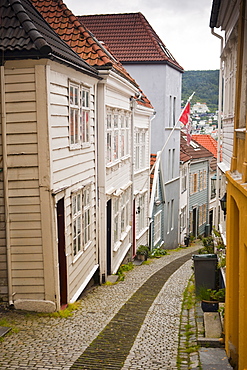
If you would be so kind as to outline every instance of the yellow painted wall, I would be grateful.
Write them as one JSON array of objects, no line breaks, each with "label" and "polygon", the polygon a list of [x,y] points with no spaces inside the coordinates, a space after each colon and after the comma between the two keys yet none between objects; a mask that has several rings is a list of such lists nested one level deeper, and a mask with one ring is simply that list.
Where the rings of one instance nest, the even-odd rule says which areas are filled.
[{"label": "yellow painted wall", "polygon": [[226,309],[225,322],[226,348],[227,354],[234,364],[238,364],[238,370],[242,370],[247,369],[247,282],[247,274],[246,270],[247,264],[247,187],[242,186],[241,181],[234,181],[229,172],[227,175],[228,182],[227,189],[227,219],[226,223],[227,235],[227,258],[226,277],[227,281],[226,294]]}]

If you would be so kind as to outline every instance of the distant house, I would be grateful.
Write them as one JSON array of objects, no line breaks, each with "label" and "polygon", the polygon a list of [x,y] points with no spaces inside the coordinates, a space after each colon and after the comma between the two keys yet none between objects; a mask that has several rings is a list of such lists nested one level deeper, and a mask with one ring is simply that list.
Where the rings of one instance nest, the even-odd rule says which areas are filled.
[{"label": "distant house", "polygon": [[202,103],[198,102],[194,104],[193,104],[191,108],[191,112],[194,113],[206,113],[210,111],[206,104],[207,103]]},{"label": "distant house", "polygon": [[150,231],[150,238],[149,242],[151,250],[158,247],[165,247],[165,237],[166,237],[164,225],[164,220],[165,210],[164,206],[165,202],[165,192],[163,176],[161,162],[161,156],[159,151],[157,154],[151,154],[150,159],[150,169],[151,173],[150,175],[151,179],[150,184],[150,204],[149,209]]},{"label": "distant house", "polygon": [[60,36],[79,56],[97,69],[101,79],[97,87],[97,118],[98,156],[98,205],[99,233],[98,237],[100,258],[100,277],[103,282],[108,275],[116,273],[120,265],[126,257],[129,261],[135,253],[137,247],[141,244],[148,244],[149,167],[149,156],[150,120],[153,113],[152,105],[146,97],[140,90],[139,86],[122,65],[92,34],[70,11],[62,1],[55,3],[51,0],[31,0],[35,6]]},{"label": "distant house", "polygon": [[[192,158],[187,152],[184,141],[183,136],[181,140],[180,151],[180,203],[179,210],[180,208],[179,229],[179,244],[184,245],[185,237],[189,236],[189,180],[190,162]],[[183,135],[181,131],[181,136]]]},{"label": "distant house", "polygon": [[215,227],[217,221],[216,212],[217,208],[216,203],[216,192],[218,187],[217,184],[217,176],[219,176],[219,181],[221,181],[219,174],[217,175],[217,158],[218,154],[221,159],[221,148],[219,148],[219,155],[218,152],[218,142],[210,135],[192,135],[192,140],[200,144],[205,148],[211,152],[213,156],[210,162],[209,188],[209,220],[208,222],[210,226],[210,234],[214,225]]},{"label": "distant house", "polygon": [[[113,53],[127,69],[140,85],[142,89],[148,96],[151,100],[156,112],[151,128],[151,152],[154,153],[161,151],[161,162],[163,167],[164,181],[166,196],[164,223],[164,228],[166,231],[165,244],[166,248],[176,248],[178,244],[179,193],[179,164],[180,142],[180,129],[178,128],[170,135],[173,128],[180,113],[181,105],[181,82],[183,69],[179,64],[153,29],[144,16],[140,13],[127,13],[125,14],[114,14],[82,16],[78,17],[82,23],[86,25],[101,42],[105,42]],[[172,218],[171,222],[168,220]]]},{"label": "distant house", "polygon": [[1,228],[1,295],[8,295],[9,304],[14,304],[16,308],[43,311],[54,311],[67,304],[76,300],[89,281],[98,271],[97,223],[96,212],[97,208],[96,167],[97,162],[95,125],[96,85],[100,79],[97,70],[86,63],[62,41],[28,0],[3,0],[1,4],[1,25],[2,37],[0,42],[1,56],[1,153],[2,157],[1,186]]},{"label": "distant house", "polygon": [[181,142],[180,147],[182,152],[191,158],[189,164],[189,183],[188,206],[188,210],[189,224],[188,222],[189,232],[195,237],[209,233],[208,227],[209,219],[209,185],[210,163],[213,157],[212,153],[195,141],[191,140],[190,145],[187,145],[186,136],[182,131],[181,136]]}]

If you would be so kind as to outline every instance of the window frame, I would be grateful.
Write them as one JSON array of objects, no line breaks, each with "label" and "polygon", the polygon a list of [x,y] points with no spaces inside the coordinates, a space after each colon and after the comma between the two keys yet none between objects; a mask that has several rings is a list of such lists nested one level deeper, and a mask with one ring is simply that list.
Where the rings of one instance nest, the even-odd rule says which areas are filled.
[{"label": "window frame", "polygon": [[92,241],[92,206],[91,201],[92,197],[92,193],[91,185],[87,185],[78,190],[71,193],[71,215],[72,221],[71,225],[72,229],[71,233],[72,241],[72,253],[74,260],[88,248]]},{"label": "window frame", "polygon": [[90,145],[91,124],[90,93],[90,89],[82,84],[77,83],[69,80],[69,146],[71,150],[78,149]]}]

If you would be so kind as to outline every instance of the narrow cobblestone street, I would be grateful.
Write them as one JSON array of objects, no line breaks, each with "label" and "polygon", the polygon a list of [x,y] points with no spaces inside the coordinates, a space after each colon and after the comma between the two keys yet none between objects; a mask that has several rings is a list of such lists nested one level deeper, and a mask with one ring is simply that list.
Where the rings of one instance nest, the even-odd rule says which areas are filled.
[{"label": "narrow cobblestone street", "polygon": [[[5,337],[1,345],[0,369],[59,369],[63,370],[76,369],[120,369],[124,370],[137,369],[154,370],[158,369],[169,370],[177,369],[176,365],[179,340],[179,326],[183,293],[192,274],[192,267],[191,255],[198,250],[198,244],[188,248],[170,252],[170,254],[158,259],[153,259],[150,264],[145,264],[137,266],[126,274],[125,280],[113,285],[105,285],[96,287],[83,296],[80,309],[74,313],[72,317],[64,318],[55,318],[29,313],[11,311],[6,314],[0,311],[0,318],[5,317],[21,330]],[[95,357],[95,364],[91,359]]]}]

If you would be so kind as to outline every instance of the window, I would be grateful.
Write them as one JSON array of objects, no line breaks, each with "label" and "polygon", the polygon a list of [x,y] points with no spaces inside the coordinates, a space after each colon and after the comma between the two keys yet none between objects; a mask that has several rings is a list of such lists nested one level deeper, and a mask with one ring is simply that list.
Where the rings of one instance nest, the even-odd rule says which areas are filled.
[{"label": "window", "polygon": [[145,228],[146,224],[145,226],[145,194],[139,197],[139,217],[138,219],[139,223],[138,221],[139,231],[140,231]]},{"label": "window", "polygon": [[130,211],[129,206],[130,208],[130,189],[128,189],[122,194],[121,199],[121,234],[127,231],[126,230],[126,229],[129,224]]},{"label": "window", "polygon": [[113,210],[114,214],[114,243],[116,243],[120,241],[121,237],[126,231],[129,224],[130,212],[130,188],[129,188],[124,192],[119,197],[114,199],[114,206]]},{"label": "window", "polygon": [[172,127],[175,126],[176,122],[175,117],[176,119],[176,97],[175,97],[171,95],[169,97],[169,120],[168,127]]},{"label": "window", "polygon": [[170,220],[171,230],[175,229],[174,228],[174,199],[172,199],[171,202],[171,222]]},{"label": "window", "polygon": [[205,204],[203,205],[202,206],[202,222],[203,224],[206,223],[207,219],[207,210],[206,212],[207,208],[206,204]]},{"label": "window", "polygon": [[107,114],[106,135],[106,145],[107,143],[106,153],[107,163],[110,163],[122,158],[125,156],[129,155],[129,113],[121,110],[118,111],[109,109]]},{"label": "window", "polygon": [[69,89],[70,96],[69,99],[69,126],[70,146],[76,148],[80,147],[84,143],[89,143],[90,139],[90,118],[89,95],[89,90],[76,84],[71,83]]},{"label": "window", "polygon": [[116,243],[120,238],[120,225],[119,227],[120,217],[119,200],[119,198],[118,198],[114,200],[114,243]]},{"label": "window", "polygon": [[181,209],[180,222],[181,233],[186,227],[186,218],[187,208],[185,205],[185,207]]},{"label": "window", "polygon": [[187,169],[186,167],[182,167],[181,176],[181,193],[183,193],[187,188]]},{"label": "window", "polygon": [[114,160],[118,159],[119,155],[119,130],[118,115],[116,114],[114,114],[113,121],[114,119],[113,134],[114,135],[113,142],[113,160]]},{"label": "window", "polygon": [[137,128],[135,136],[135,169],[138,170],[145,168],[147,166],[146,145],[146,130],[138,130]]},{"label": "window", "polygon": [[161,239],[161,221],[162,211],[160,211],[155,215],[154,216],[154,245],[156,245]]},{"label": "window", "polygon": [[203,189],[206,189],[207,187],[207,172],[204,168],[203,173]]},{"label": "window", "polygon": [[85,249],[91,240],[91,190],[90,186],[86,186],[82,191],[75,192],[72,196],[72,226],[73,248],[73,255],[75,256],[81,251]]},{"label": "window", "polygon": [[197,192],[198,190],[198,174],[196,173],[194,173],[190,175],[191,182],[190,185],[190,194],[193,194]]}]

